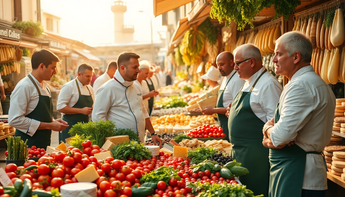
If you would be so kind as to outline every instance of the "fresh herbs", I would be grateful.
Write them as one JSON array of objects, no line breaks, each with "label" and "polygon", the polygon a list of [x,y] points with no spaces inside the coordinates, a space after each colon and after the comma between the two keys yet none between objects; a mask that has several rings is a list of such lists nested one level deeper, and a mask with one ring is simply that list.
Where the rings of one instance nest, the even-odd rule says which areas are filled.
[{"label": "fresh herbs", "polygon": [[125,142],[121,144],[117,144],[111,151],[115,159],[122,159],[126,161],[130,158],[128,157],[134,158],[132,159],[140,161],[143,160],[145,157],[145,159],[149,159],[152,157],[151,153],[147,148],[142,145],[144,144],[139,143],[136,141],[132,141],[128,142]]},{"label": "fresh herbs", "polygon": [[226,0],[213,0],[210,14],[211,18],[216,18],[221,24],[225,18],[225,25],[229,26],[232,19],[238,26],[237,30],[243,30],[248,23],[252,28],[254,27],[252,21],[257,14],[264,8],[269,8],[274,4],[275,14],[274,18],[278,18],[281,14],[285,20],[288,20],[289,15],[294,12],[295,8],[301,3],[300,0],[280,1],[282,0],[258,0],[254,1],[250,0],[236,0],[232,1]]},{"label": "fresh herbs", "polygon": [[331,26],[333,23],[334,18],[335,14],[335,10],[333,10],[328,13],[324,22],[326,28],[332,27]]},{"label": "fresh herbs", "polygon": [[129,136],[129,140],[132,141],[136,141],[140,143],[140,138],[139,140],[138,134],[136,134],[133,130],[126,128],[128,129],[122,128],[116,128],[113,135],[116,136],[123,135],[127,135]]},{"label": "fresh herbs", "polygon": [[206,160],[202,162],[197,164],[198,165],[191,166],[190,168],[194,170],[192,171],[197,173],[199,171],[205,172],[203,171],[208,170],[212,173],[214,173],[220,170],[220,165],[215,161]]},{"label": "fresh herbs", "polygon": [[173,108],[182,107],[188,106],[188,103],[180,96],[171,96],[166,98],[165,98],[162,100],[156,102],[155,105],[157,107],[159,107],[163,109]]},{"label": "fresh herbs", "polygon": [[202,162],[207,159],[212,159],[214,153],[216,153],[216,150],[212,150],[214,149],[211,147],[201,147],[196,149],[192,151],[189,151],[187,157],[193,159],[189,162],[192,164],[197,164]]},{"label": "fresh herbs", "polygon": [[8,153],[7,160],[26,160],[28,155],[28,149],[27,140],[24,142],[19,135],[15,137],[11,136],[5,140],[7,145]]},{"label": "fresh herbs", "polygon": [[196,183],[190,182],[187,186],[187,187],[192,188],[192,194],[197,195],[199,196],[197,197],[207,197],[211,196],[228,197],[240,196],[243,197],[261,197],[264,195],[260,195],[254,196],[254,193],[249,189],[247,189],[245,185],[234,184],[230,184],[225,182],[223,184],[219,184],[215,183],[211,184],[209,182],[203,183],[198,182]]},{"label": "fresh herbs", "polygon": [[105,121],[102,120],[98,122],[78,123],[74,125],[73,125],[69,132],[70,136],[75,136],[76,134],[80,135],[91,136],[91,140],[92,138],[94,140],[94,144],[98,145],[100,147],[104,144],[106,136],[107,137],[113,136],[115,126],[114,122],[113,122],[109,120]]},{"label": "fresh herbs", "polygon": [[148,182],[157,183],[160,181],[164,181],[166,184],[172,178],[174,178],[178,180],[180,180],[180,178],[177,173],[178,173],[178,171],[171,167],[167,167],[163,166],[146,174],[141,177],[140,182],[143,183]]},{"label": "fresh herbs", "polygon": [[179,135],[175,137],[174,136],[174,141],[178,143],[179,143],[185,139],[187,139],[191,140],[193,138],[184,134],[181,134]]},{"label": "fresh herbs", "polygon": [[198,29],[202,31],[204,33],[207,40],[211,45],[215,45],[217,41],[217,33],[216,29],[213,25],[210,18],[208,17],[205,21],[198,26]]},{"label": "fresh herbs", "polygon": [[76,135],[72,137],[70,141],[68,143],[72,146],[77,148],[81,150],[83,149],[82,143],[87,140],[89,140],[93,143],[91,144],[94,144],[94,140],[89,138],[91,138],[91,136],[84,137],[86,136],[84,134],[80,135],[76,134]]}]

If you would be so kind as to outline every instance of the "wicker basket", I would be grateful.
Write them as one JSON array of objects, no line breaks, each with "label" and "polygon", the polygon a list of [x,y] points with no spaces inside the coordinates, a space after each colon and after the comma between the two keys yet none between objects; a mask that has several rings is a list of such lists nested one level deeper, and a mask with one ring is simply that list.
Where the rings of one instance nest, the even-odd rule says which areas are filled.
[{"label": "wicker basket", "polygon": [[212,108],[216,107],[217,100],[218,96],[216,95],[214,96],[212,96],[208,98],[198,102],[196,103],[198,104],[200,109],[202,110],[206,108],[207,107],[214,107]]}]

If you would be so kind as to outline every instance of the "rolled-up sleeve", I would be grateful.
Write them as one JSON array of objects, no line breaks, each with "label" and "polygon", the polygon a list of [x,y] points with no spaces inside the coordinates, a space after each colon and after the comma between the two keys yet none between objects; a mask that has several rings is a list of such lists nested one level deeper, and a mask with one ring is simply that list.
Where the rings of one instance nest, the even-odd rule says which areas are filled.
[{"label": "rolled-up sleeve", "polygon": [[[30,136],[33,136],[37,130],[40,124],[40,121],[39,121],[25,117],[27,109],[28,103],[30,102],[31,98],[31,91],[29,87],[21,86],[19,85],[12,93],[10,99],[10,104],[8,120],[9,120],[9,125]],[[38,102],[38,95],[37,97],[37,104]]]},{"label": "rolled-up sleeve", "polygon": [[101,120],[107,120],[107,117],[110,109],[112,105],[112,103],[116,98],[115,99],[115,94],[110,91],[108,91],[104,90],[104,86],[102,86],[97,92],[97,96],[96,96],[92,113],[92,120],[93,122],[97,122]]},{"label": "rolled-up sleeve", "polygon": [[272,127],[270,135],[272,142],[274,146],[283,145],[287,144],[295,139],[297,135],[299,130],[305,126],[311,117],[311,113],[314,109],[314,106],[317,102],[313,96],[303,87],[297,85],[293,85],[295,86],[289,88],[283,97],[287,99],[282,100],[279,107],[280,113],[280,117],[278,122]]}]

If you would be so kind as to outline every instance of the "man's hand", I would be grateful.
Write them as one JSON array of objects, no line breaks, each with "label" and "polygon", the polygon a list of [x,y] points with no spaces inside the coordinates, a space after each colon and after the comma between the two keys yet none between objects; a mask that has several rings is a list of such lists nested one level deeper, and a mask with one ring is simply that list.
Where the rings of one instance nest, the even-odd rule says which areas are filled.
[{"label": "man's hand", "polygon": [[65,129],[69,126],[67,122],[66,122],[61,119],[58,119],[56,120],[51,123],[51,130],[56,131],[61,131]]},{"label": "man's hand", "polygon": [[81,109],[81,113],[85,115],[88,115],[92,113],[92,108],[88,107],[85,107]]},{"label": "man's hand", "polygon": [[202,113],[206,115],[210,115],[214,114],[214,108],[212,107],[209,107],[205,108],[203,111],[202,109]]},{"label": "man's hand", "polygon": [[6,95],[4,94],[1,95],[1,100],[5,100],[6,99]]},{"label": "man's hand", "polygon": [[229,114],[231,106],[231,102],[228,107],[226,109],[226,113],[224,114],[228,117],[226,118],[229,118]]},{"label": "man's hand", "polygon": [[153,90],[148,93],[149,95],[149,97],[153,97],[159,94],[160,93],[154,90]]},{"label": "man's hand", "polygon": [[264,137],[262,143],[264,147],[272,149],[281,149],[285,147],[286,145],[287,144],[283,145],[280,145],[276,147],[275,147],[270,139],[265,136]]},{"label": "man's hand", "polygon": [[162,145],[162,140],[157,136],[159,135],[153,135],[152,137],[151,135],[154,145],[158,145],[157,144],[159,141],[159,145],[160,149]]}]

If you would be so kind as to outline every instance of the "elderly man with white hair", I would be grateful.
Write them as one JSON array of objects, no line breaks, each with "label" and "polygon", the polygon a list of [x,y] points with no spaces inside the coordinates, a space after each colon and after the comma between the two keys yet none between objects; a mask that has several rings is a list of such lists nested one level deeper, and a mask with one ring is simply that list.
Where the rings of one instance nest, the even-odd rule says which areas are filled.
[{"label": "elderly man with white hair", "polygon": [[261,194],[268,196],[269,176],[269,168],[268,149],[262,145],[262,140],[263,136],[262,131],[264,124],[274,116],[276,106],[279,100],[282,88],[274,76],[269,73],[262,65],[261,52],[257,47],[251,44],[246,44],[238,47],[234,50],[235,62],[235,69],[238,73],[240,78],[245,80],[245,84],[233,100],[232,105],[230,109],[228,122],[230,134],[230,140],[233,146],[231,155],[235,159],[248,169],[250,173],[239,178],[241,182],[254,192],[255,195]]},{"label": "elderly man with white hair", "polygon": [[327,168],[322,156],[322,152],[331,139],[334,114],[336,102],[334,94],[331,89],[315,72],[310,64],[312,52],[312,44],[306,36],[298,32],[290,32],[281,36],[276,42],[274,60],[276,73],[285,76],[289,79],[289,83],[285,86],[279,101],[274,118],[267,122],[263,128],[264,139],[263,140],[263,145],[270,149],[270,164],[271,162],[269,197],[286,197],[290,196],[301,197],[325,197],[327,188]]},{"label": "elderly man with white hair", "polygon": [[152,81],[151,81],[150,85],[146,79],[148,78],[150,70],[150,66],[151,66],[149,62],[145,60],[141,60],[139,64],[140,64],[139,69],[140,71],[137,77],[137,79],[136,83],[140,85],[142,89],[143,101],[143,103],[149,114],[150,115],[151,115],[153,107],[154,101],[154,96],[158,95],[160,93],[156,91],[155,92]]}]

